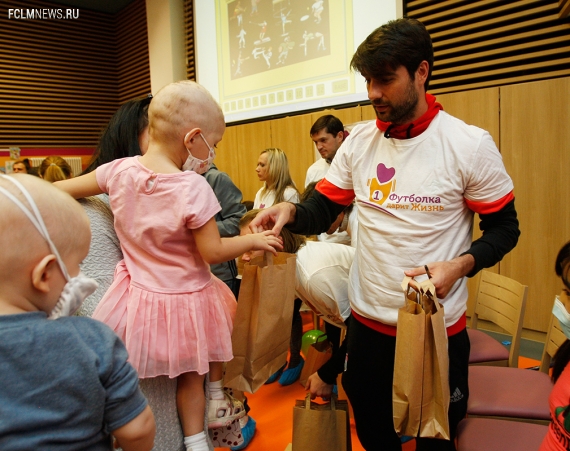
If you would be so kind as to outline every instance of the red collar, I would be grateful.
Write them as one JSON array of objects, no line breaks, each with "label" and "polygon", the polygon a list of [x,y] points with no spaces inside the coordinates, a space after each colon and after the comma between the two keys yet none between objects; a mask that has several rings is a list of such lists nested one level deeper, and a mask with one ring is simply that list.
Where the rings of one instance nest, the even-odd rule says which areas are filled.
[{"label": "red collar", "polygon": [[419,118],[417,120],[407,124],[399,125],[395,125],[390,122],[384,122],[377,119],[376,124],[380,130],[385,132],[385,138],[406,139],[416,137],[425,131],[438,112],[443,109],[442,105],[437,102],[435,96],[426,93],[426,100],[428,104],[428,110]]}]

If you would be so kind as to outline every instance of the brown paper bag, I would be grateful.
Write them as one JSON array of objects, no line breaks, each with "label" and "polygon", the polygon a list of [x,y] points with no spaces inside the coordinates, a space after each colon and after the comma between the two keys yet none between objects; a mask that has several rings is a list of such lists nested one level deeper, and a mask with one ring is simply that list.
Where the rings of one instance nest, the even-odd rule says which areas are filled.
[{"label": "brown paper bag", "polygon": [[224,386],[251,393],[257,391],[271,375],[285,364],[289,347],[294,302],[295,296],[296,258],[295,254],[280,253],[275,257],[267,252],[264,257],[255,258],[244,266],[232,336],[232,343],[234,358],[227,363],[224,379]]},{"label": "brown paper bag", "polygon": [[293,412],[293,432],[292,451],[351,451],[351,436],[347,401],[337,399],[333,396],[330,403],[324,404],[318,404],[310,401],[310,394],[303,400],[296,400]]},{"label": "brown paper bag", "polygon": [[332,345],[328,339],[323,338],[327,336],[325,335],[318,338],[316,342],[310,345],[306,358],[304,366],[301,372],[299,381],[301,385],[305,386],[308,378],[325,364],[332,356]]},{"label": "brown paper bag", "polygon": [[400,435],[449,439],[448,409],[450,400],[448,374],[449,362],[447,348],[447,339],[443,307],[437,300],[433,284],[428,280],[419,284],[406,277],[402,283],[405,293],[406,305],[399,310],[396,341],[393,388],[393,413],[395,430]]}]

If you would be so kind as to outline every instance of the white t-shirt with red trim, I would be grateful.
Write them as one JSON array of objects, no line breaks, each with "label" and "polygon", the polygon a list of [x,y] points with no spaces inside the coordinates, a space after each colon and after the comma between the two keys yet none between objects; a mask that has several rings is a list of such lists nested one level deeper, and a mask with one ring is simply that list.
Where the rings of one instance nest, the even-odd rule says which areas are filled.
[{"label": "white t-shirt with red trim", "polygon": [[[506,171],[500,154],[489,133],[477,127],[469,125],[441,110],[435,117],[425,132],[414,138],[401,140],[385,137],[374,122],[355,127],[338,151],[325,179],[340,189],[354,190],[358,217],[358,237],[357,250],[350,276],[349,296],[352,309],[362,316],[390,325],[396,325],[398,309],[403,306],[404,298],[400,285],[406,270],[433,262],[451,260],[470,248],[472,240],[473,212],[467,207],[465,199],[483,205],[499,200],[513,190],[513,183]],[[457,281],[446,298],[440,300],[444,306],[447,327],[455,324],[465,312],[467,296],[466,278]]]}]

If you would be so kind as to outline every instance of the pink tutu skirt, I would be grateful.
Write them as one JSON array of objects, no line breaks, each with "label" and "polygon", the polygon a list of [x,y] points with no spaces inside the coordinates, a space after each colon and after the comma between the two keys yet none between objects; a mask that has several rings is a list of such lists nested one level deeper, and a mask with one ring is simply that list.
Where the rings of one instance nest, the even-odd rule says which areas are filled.
[{"label": "pink tutu skirt", "polygon": [[117,266],[113,283],[108,290],[93,313],[92,317],[105,323],[115,331],[125,344],[129,355],[129,360],[138,372],[140,378],[146,378],[167,375],[172,378],[187,372],[197,372],[202,375],[209,371],[209,362],[227,362],[233,358],[231,336],[237,303],[233,294],[226,284],[214,276],[209,284],[198,292],[165,293],[150,291],[132,281],[123,260]]}]

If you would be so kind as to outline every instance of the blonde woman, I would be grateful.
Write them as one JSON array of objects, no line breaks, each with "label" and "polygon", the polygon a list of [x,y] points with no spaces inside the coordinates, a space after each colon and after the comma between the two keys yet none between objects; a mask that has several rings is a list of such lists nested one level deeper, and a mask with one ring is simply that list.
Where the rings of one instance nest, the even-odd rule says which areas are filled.
[{"label": "blonde woman", "polygon": [[39,170],[39,176],[47,181],[52,183],[56,181],[65,180],[73,177],[73,172],[71,167],[66,160],[59,156],[49,156],[43,160],[41,164]]},{"label": "blonde woman", "polygon": [[[287,157],[284,151],[278,148],[268,148],[261,152],[256,169],[259,180],[264,182],[264,186],[256,194],[253,209],[262,209],[283,202],[299,203],[300,195],[290,175]],[[272,383],[278,380],[281,385],[289,385],[298,380],[304,363],[300,353],[302,334],[302,322],[299,310],[301,303],[300,299],[295,300],[290,349],[290,358],[288,363],[269,378],[266,383]]]},{"label": "blonde woman", "polygon": [[257,193],[254,202],[253,209],[260,209],[268,207],[281,202],[299,202],[299,193],[290,175],[287,157],[284,151],[278,148],[269,148],[262,151],[258,159],[256,170],[259,180],[264,182],[263,186]]}]

